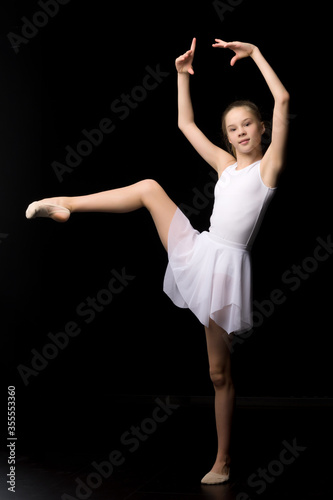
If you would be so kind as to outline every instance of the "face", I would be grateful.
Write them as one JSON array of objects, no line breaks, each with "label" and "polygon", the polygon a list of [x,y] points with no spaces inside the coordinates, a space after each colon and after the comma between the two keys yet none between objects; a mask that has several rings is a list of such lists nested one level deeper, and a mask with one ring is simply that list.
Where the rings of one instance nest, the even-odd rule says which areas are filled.
[{"label": "face", "polygon": [[238,107],[229,111],[225,119],[227,133],[229,142],[234,146],[236,152],[244,154],[249,153],[256,149],[261,148],[261,137],[265,130],[263,123],[259,122],[252,112],[246,107]]}]

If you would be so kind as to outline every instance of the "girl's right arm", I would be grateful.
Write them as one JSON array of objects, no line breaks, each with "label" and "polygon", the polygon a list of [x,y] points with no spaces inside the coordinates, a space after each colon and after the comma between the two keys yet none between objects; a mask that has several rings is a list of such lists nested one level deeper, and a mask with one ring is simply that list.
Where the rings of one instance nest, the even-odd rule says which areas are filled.
[{"label": "girl's right arm", "polygon": [[190,75],[195,74],[192,66],[196,44],[195,37],[192,42],[191,49],[181,56],[177,58],[175,63],[178,74],[178,126],[185,136],[196,150],[208,164],[212,166],[220,175],[225,168],[235,162],[235,158],[231,155],[211,142],[200,130],[195,123],[193,110],[190,93]]}]

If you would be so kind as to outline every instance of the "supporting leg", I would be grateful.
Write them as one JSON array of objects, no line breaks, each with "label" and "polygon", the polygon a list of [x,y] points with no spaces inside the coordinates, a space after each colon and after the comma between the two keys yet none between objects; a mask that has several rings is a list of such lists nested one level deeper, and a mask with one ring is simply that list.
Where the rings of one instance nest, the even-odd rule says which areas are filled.
[{"label": "supporting leg", "polygon": [[231,376],[231,366],[230,351],[228,347],[228,334],[214,322],[210,320],[209,328],[205,327],[209,361],[210,375],[215,391],[215,411],[217,435],[218,443],[216,460],[211,470],[201,481],[207,484],[215,484],[219,482],[223,482],[229,478],[230,462],[230,457],[229,453],[232,419],[234,404],[234,388]]}]

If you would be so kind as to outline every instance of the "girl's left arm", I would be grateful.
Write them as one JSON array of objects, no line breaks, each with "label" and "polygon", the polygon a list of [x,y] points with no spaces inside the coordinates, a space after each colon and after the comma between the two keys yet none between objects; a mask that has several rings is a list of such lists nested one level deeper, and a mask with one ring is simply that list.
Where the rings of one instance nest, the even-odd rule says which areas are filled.
[{"label": "girl's left arm", "polygon": [[287,141],[289,118],[289,103],[290,97],[288,92],[271,67],[262,55],[258,47],[254,47],[251,56],[261,72],[274,98],[274,105],[272,125],[272,134],[271,143],[264,156],[261,163],[261,173],[263,181],[267,186],[274,187],[277,185],[278,178],[284,166]]},{"label": "girl's left arm", "polygon": [[230,63],[233,67],[237,60],[247,57],[251,57],[254,61],[261,72],[273,96],[275,102],[274,106],[272,126],[272,138],[271,143],[264,156],[261,163],[261,173],[264,183],[268,186],[275,187],[280,173],[284,165],[288,131],[289,101],[290,97],[288,92],[274,71],[260,52],[259,48],[252,44],[240,42],[226,42],[220,39],[215,39],[216,43],[212,47],[225,48],[233,50],[235,54]]}]

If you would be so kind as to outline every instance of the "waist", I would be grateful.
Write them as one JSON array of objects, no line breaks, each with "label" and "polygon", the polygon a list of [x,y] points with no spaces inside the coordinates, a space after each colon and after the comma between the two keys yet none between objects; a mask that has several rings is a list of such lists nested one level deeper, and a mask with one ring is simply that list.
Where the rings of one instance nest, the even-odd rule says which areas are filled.
[{"label": "waist", "polygon": [[252,245],[248,245],[232,241],[227,240],[223,238],[219,235],[214,232],[210,231],[207,231],[207,235],[213,240],[218,243],[227,247],[235,249],[242,251],[250,251]]}]

